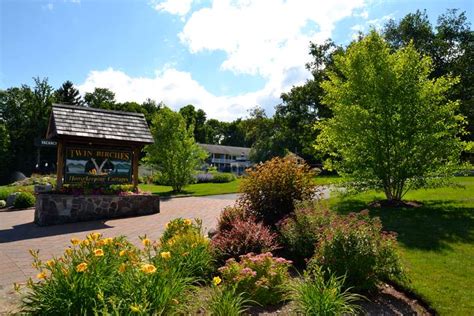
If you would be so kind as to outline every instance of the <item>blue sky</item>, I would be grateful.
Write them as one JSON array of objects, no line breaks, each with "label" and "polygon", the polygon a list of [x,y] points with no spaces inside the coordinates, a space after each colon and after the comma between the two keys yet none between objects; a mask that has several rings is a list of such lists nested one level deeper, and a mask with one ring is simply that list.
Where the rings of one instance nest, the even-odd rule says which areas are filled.
[{"label": "blue sky", "polygon": [[310,41],[320,42],[329,37],[341,44],[347,44],[358,30],[367,31],[371,26],[380,27],[390,18],[398,19],[417,9],[426,9],[432,23],[448,8],[458,8],[466,12],[471,24],[474,14],[473,0],[429,0],[425,1],[385,0],[258,0],[171,0],[167,1],[151,0],[47,0],[0,0],[0,89],[32,83],[32,76],[47,77],[56,89],[66,80],[71,80],[82,93],[92,91],[94,87],[105,87],[115,91],[117,101],[142,101],[149,98],[164,102],[175,110],[189,103],[205,110],[209,117],[230,120],[246,115],[248,109],[256,105],[263,106],[271,115],[274,106],[280,102],[279,95],[310,77],[304,66],[309,60],[308,47]]}]

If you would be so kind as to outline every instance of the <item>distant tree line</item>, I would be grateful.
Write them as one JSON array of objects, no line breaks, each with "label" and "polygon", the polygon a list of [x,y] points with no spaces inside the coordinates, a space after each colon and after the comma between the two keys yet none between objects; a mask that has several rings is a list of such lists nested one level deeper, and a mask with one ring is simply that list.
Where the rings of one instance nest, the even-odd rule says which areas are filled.
[{"label": "distant tree line", "polygon": [[[328,79],[328,73],[338,73],[338,69],[334,64],[335,57],[342,55],[352,46],[363,39],[363,33],[360,37],[346,47],[338,46],[331,39],[322,44],[310,43],[309,52],[313,60],[305,66],[313,76],[302,85],[295,86],[289,91],[281,94],[282,102],[275,106],[275,115],[269,118],[261,107],[257,106],[250,110],[247,117],[228,122],[208,118],[205,112],[190,104],[181,108],[178,112],[184,120],[187,129],[191,131],[196,142],[234,146],[251,147],[251,159],[257,162],[266,160],[275,156],[282,156],[289,152],[294,152],[311,163],[319,162],[325,157],[315,147],[315,140],[320,132],[315,126],[318,121],[333,117],[332,111],[323,101],[325,94],[321,84]],[[130,102],[117,102],[112,91],[99,87],[81,97],[79,92],[69,80],[56,90],[48,83],[48,79],[34,78],[34,86],[23,85],[0,91],[0,181],[6,181],[9,173],[15,169],[29,174],[33,171],[35,160],[34,138],[45,136],[52,103],[59,103],[105,109],[143,113],[148,123],[152,123],[154,117],[165,105],[149,99],[142,103]],[[474,34],[464,12],[456,10],[448,10],[438,18],[436,26],[431,25],[425,10],[406,15],[400,21],[390,20],[380,33],[393,51],[407,46],[412,41],[414,46],[422,55],[430,57],[433,62],[433,70],[430,75],[432,79],[444,76],[459,77],[459,83],[450,90],[449,99],[460,100],[459,112],[466,118],[467,132],[461,136],[465,141],[473,141],[474,123],[473,91],[474,87]]]}]

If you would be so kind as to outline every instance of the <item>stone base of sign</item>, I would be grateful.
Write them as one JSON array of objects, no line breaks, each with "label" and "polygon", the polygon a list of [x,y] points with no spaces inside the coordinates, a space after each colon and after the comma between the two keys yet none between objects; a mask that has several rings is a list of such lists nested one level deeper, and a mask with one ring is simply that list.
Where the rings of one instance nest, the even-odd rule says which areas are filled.
[{"label": "stone base of sign", "polygon": [[42,226],[74,222],[125,217],[145,215],[159,213],[160,205],[160,201],[158,196],[148,195],[129,195],[125,196],[103,195],[84,195],[78,196],[55,194],[38,194],[36,200],[35,218],[34,220],[37,225]]}]

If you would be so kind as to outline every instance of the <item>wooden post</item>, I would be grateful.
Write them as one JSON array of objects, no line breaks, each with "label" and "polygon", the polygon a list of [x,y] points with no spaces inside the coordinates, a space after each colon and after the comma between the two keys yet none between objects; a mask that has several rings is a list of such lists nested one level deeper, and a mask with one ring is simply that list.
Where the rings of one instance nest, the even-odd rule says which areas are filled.
[{"label": "wooden post", "polygon": [[140,153],[141,151],[139,146],[133,148],[133,160],[132,164],[133,174],[133,186],[135,190],[138,186],[138,169],[139,165]]},{"label": "wooden post", "polygon": [[56,189],[58,190],[62,188],[63,182],[64,161],[64,149],[63,142],[62,140],[58,140],[57,145],[57,162],[56,167],[57,165],[57,182]]}]

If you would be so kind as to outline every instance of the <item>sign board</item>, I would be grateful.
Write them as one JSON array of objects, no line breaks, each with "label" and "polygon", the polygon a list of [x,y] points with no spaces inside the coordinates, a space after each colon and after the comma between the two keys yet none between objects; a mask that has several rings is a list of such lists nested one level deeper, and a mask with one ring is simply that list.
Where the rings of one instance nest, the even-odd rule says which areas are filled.
[{"label": "sign board", "polygon": [[38,147],[57,147],[57,142],[52,140],[44,139],[38,137],[34,139],[35,146]]},{"label": "sign board", "polygon": [[106,185],[113,184],[124,184],[132,182],[132,152],[128,151],[98,148],[65,147],[65,164],[64,183],[73,184],[73,183],[86,184],[102,184]]}]

